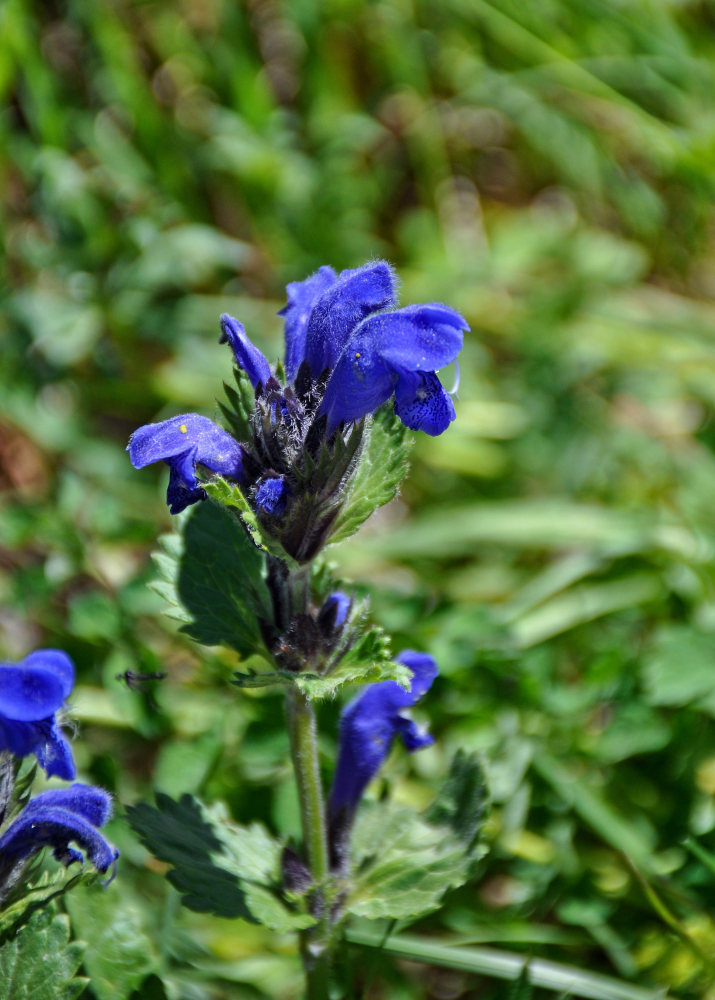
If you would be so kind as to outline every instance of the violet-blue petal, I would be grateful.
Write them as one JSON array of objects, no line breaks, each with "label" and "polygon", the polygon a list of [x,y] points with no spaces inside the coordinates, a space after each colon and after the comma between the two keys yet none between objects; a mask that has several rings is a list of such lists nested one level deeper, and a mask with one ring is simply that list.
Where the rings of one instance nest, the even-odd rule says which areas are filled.
[{"label": "violet-blue petal", "polygon": [[72,780],[75,776],[75,767],[69,742],[62,732],[53,715],[46,719],[32,722],[23,722],[7,719],[0,715],[0,750],[6,750],[19,759],[34,754],[48,777],[55,776],[65,780]]},{"label": "violet-blue petal", "polygon": [[177,514],[191,504],[204,498],[205,494],[196,477],[196,465],[200,464],[215,472],[244,482],[243,460],[244,448],[233,437],[209,419],[198,414],[191,413],[179,415],[162,422],[142,426],[131,437],[127,448],[133,466],[138,469],[160,460],[166,461],[171,470],[166,499],[172,514]]},{"label": "violet-blue petal", "polygon": [[318,271],[303,281],[289,283],[286,288],[288,303],[278,314],[285,317],[285,369],[288,378],[292,383],[305,356],[306,331],[314,303],[325,290],[337,281],[337,275],[330,266],[322,266]]},{"label": "violet-blue petal", "polygon": [[409,428],[416,431],[422,431],[432,436],[436,436],[444,432],[452,421],[457,417],[451,396],[444,390],[436,374],[432,372],[409,372],[399,377],[395,389],[395,412],[404,424]]},{"label": "violet-blue petal", "polygon": [[66,780],[74,780],[76,770],[72,755],[71,746],[68,740],[55,720],[51,719],[41,723],[33,724],[41,728],[33,751],[40,765],[49,777],[53,776]]},{"label": "violet-blue petal", "polygon": [[393,311],[370,317],[361,325],[360,334],[371,341],[383,360],[391,366],[414,371],[434,371],[454,361],[463,345],[463,331],[470,329],[461,314],[442,304],[431,303],[407,306]]},{"label": "violet-blue petal", "polygon": [[229,342],[233,350],[238,366],[247,372],[254,389],[260,384],[265,385],[271,374],[270,366],[266,358],[260,350],[254,346],[246,334],[243,325],[228,314],[221,314],[220,321],[222,331],[220,343]]},{"label": "violet-blue petal", "polygon": [[10,825],[0,839],[0,855],[20,860],[29,857],[45,846],[51,846],[57,857],[68,863],[77,857],[76,852],[69,848],[70,841],[77,843],[100,872],[104,872],[117,860],[118,852],[86,818],[67,809],[52,805],[45,805],[33,810],[25,809]]},{"label": "violet-blue petal", "polygon": [[345,708],[341,716],[338,758],[328,808],[332,819],[343,813],[350,817],[356,808],[366,786],[376,774],[386,758],[396,736],[400,735],[408,750],[412,751],[432,743],[431,737],[422,733],[414,723],[401,714],[402,710],[413,706],[428,690],[439,670],[432,657],[407,649],[396,659],[409,668],[413,674],[410,689],[406,690],[394,681],[384,681],[369,686]]},{"label": "violet-blue petal", "polygon": [[378,409],[393,393],[397,377],[375,351],[371,343],[357,333],[343,352],[328,381],[320,412],[328,417],[327,433],[331,433],[340,423],[357,420]]},{"label": "violet-blue petal", "polygon": [[392,270],[386,261],[377,261],[356,269],[344,270],[335,282],[315,300],[307,325],[305,343],[305,357],[315,379],[324,371],[334,367],[342,351],[358,324],[368,316],[395,303],[396,285]]},{"label": "violet-blue petal", "polygon": [[241,479],[243,474],[243,451],[241,445],[233,439],[231,435],[207,418],[194,413],[186,413],[158,423],[141,426],[131,437],[128,447],[131,463],[138,469],[158,461],[176,459],[175,467],[188,483],[190,468],[199,462],[215,472]]},{"label": "violet-blue petal", "polygon": [[21,663],[16,665],[10,664],[0,664],[0,715],[12,720],[23,721],[37,721],[54,713],[61,705],[65,699],[63,679],[43,667],[28,667]]},{"label": "violet-blue petal", "polygon": [[25,814],[30,813],[48,806],[53,806],[68,810],[82,817],[96,827],[102,827],[112,816],[112,797],[103,789],[95,786],[82,783],[76,783],[67,788],[49,790],[41,793],[31,800],[25,808]]},{"label": "violet-blue petal", "polygon": [[194,479],[195,485],[188,487],[183,476],[170,461],[170,473],[166,497],[171,515],[179,514],[187,507],[205,498],[206,494],[205,490],[198,484],[198,480]]},{"label": "violet-blue petal", "polygon": [[284,512],[290,492],[288,486],[283,477],[272,477],[266,479],[258,486],[255,496],[255,502],[258,509],[273,516],[279,516]]},{"label": "violet-blue petal", "polygon": [[56,649],[43,649],[32,652],[23,659],[22,666],[26,669],[32,669],[39,668],[47,670],[60,681],[65,699],[69,696],[74,685],[75,675],[74,665],[70,657],[64,651]]}]

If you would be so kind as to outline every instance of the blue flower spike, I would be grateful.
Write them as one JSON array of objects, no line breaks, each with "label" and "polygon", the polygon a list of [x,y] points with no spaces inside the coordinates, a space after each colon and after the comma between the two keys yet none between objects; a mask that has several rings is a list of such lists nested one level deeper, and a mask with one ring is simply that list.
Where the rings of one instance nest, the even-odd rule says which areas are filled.
[{"label": "blue flower spike", "polygon": [[238,367],[245,372],[254,390],[253,411],[245,412],[246,399],[228,388],[230,407],[221,406],[230,426],[245,438],[242,444],[206,417],[187,413],[137,429],[127,449],[136,469],[161,460],[171,467],[166,500],[173,515],[208,496],[196,467],[227,477],[237,483],[267,532],[299,563],[308,562],[327,544],[360,459],[363,429],[361,420],[392,400],[396,415],[408,428],[439,436],[456,417],[452,396],[443,388],[437,372],[457,360],[467,323],[459,313],[437,302],[397,308],[397,276],[385,260],[374,260],[360,267],[336,272],[326,265],[304,280],[287,285],[287,305],[280,311],[285,323],[285,383],[280,365],[274,374],[265,355],[251,343],[241,322],[226,313],[221,315],[221,341],[231,345]]},{"label": "blue flower spike", "polygon": [[100,873],[105,873],[117,860],[119,853],[97,830],[111,817],[111,797],[100,788],[78,783],[66,789],[46,791],[34,798],[13,821],[0,838],[0,867],[7,869],[10,863],[24,861],[46,846],[51,846],[55,857],[66,866],[75,862],[84,864],[86,856]]},{"label": "blue flower spike", "polygon": [[133,466],[138,469],[163,459],[170,467],[170,478],[166,498],[172,514],[177,514],[190,505],[206,497],[195,470],[199,464],[218,474],[227,476],[240,482],[244,480],[244,448],[233,437],[209,419],[194,413],[187,413],[156,423],[142,426],[131,436],[127,449]]},{"label": "blue flower spike", "polygon": [[412,671],[412,680],[408,691],[394,681],[385,681],[370,685],[347,706],[341,715],[338,758],[329,801],[330,822],[338,822],[344,827],[350,823],[366,787],[375,776],[386,759],[396,737],[400,737],[409,752],[432,745],[433,738],[419,729],[413,720],[403,715],[404,711],[414,706],[430,688],[438,672],[437,664],[431,656],[412,650],[405,650],[395,659]]},{"label": "blue flower spike", "polygon": [[59,727],[56,716],[70,693],[74,682],[74,667],[69,657],[60,650],[49,649],[36,651],[17,664],[0,664],[0,748],[19,758],[34,754],[47,775],[72,780],[75,776],[75,768],[69,743]]},{"label": "blue flower spike", "polygon": [[251,343],[242,324],[228,314],[221,314],[220,321],[222,333],[220,343],[229,342],[233,350],[238,366],[246,372],[254,389],[260,385],[264,387],[271,376],[271,372],[269,364],[262,352]]}]

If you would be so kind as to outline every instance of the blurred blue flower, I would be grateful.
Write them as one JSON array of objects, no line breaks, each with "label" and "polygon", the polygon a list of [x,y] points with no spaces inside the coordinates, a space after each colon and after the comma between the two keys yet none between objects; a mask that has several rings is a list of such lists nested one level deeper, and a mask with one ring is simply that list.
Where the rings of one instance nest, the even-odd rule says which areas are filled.
[{"label": "blurred blue flower", "polygon": [[395,659],[409,668],[413,677],[408,691],[394,681],[384,681],[369,686],[348,705],[341,715],[338,758],[329,800],[330,821],[342,820],[343,824],[349,823],[367,785],[377,773],[389,753],[395,738],[399,735],[408,750],[412,751],[431,745],[434,739],[428,734],[420,731],[415,722],[401,713],[414,705],[429,689],[438,672],[437,664],[431,656],[412,650],[405,650]]},{"label": "blurred blue flower", "polygon": [[[24,861],[46,846],[50,846],[56,859],[67,866],[74,862],[84,863],[86,855],[99,872],[104,873],[118,858],[120,852],[97,831],[111,816],[112,807],[110,796],[100,788],[78,783],[66,789],[46,791],[33,799],[11,823],[0,838],[0,868],[7,872],[13,863]],[[76,843],[80,849],[69,845]]]},{"label": "blurred blue flower", "polygon": [[75,768],[69,743],[59,728],[55,715],[70,694],[74,681],[74,667],[69,657],[60,650],[48,649],[34,652],[17,664],[0,663],[0,748],[19,758],[34,754],[47,775],[72,780],[75,776]]},{"label": "blurred blue flower", "polygon": [[244,448],[233,437],[209,419],[194,413],[186,413],[158,423],[141,426],[131,437],[127,449],[133,466],[138,469],[162,459],[170,466],[170,477],[167,492],[167,500],[172,514],[177,514],[206,495],[196,475],[196,468],[199,463],[214,472],[244,482]]}]

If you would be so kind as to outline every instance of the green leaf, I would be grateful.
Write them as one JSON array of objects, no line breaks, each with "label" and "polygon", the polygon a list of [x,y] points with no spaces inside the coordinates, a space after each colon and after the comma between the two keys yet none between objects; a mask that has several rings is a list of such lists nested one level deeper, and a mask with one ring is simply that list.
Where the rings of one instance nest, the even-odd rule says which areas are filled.
[{"label": "green leaf", "polygon": [[458,969],[478,975],[519,982],[525,975],[528,982],[535,987],[551,990],[561,997],[570,996],[594,1000],[663,1000],[664,994],[661,988],[649,989],[571,965],[521,955],[489,947],[473,947],[436,941],[425,936],[409,935],[387,936],[382,928],[376,931],[367,926],[349,929],[346,933],[347,941],[411,960],[448,968]]},{"label": "green leaf", "polygon": [[158,965],[158,957],[151,939],[143,929],[143,912],[138,900],[130,897],[128,885],[124,884],[120,892],[115,884],[105,892],[94,889],[72,892],[65,900],[76,933],[88,942],[84,956],[84,968],[91,978],[92,990],[98,1000],[125,1000]]},{"label": "green leaf", "polygon": [[82,993],[89,981],[75,976],[83,959],[84,944],[80,942],[70,942],[69,918],[64,915],[55,915],[54,910],[50,907],[36,913],[15,937],[5,942],[0,949],[0,1000],[73,1000]]},{"label": "green leaf", "polygon": [[23,871],[22,888],[6,900],[0,913],[0,941],[16,934],[21,926],[26,924],[36,910],[47,907],[50,901],[81,884],[90,884],[97,880],[97,873],[90,869],[70,874],[68,870],[62,867],[54,873],[44,871],[34,879],[35,866],[31,865]]},{"label": "green leaf", "polygon": [[352,838],[352,859],[356,875],[354,885],[346,903],[346,911],[358,916],[374,919],[391,917],[403,919],[415,917],[438,907],[447,889],[463,884],[469,875],[468,855],[465,846],[445,827],[432,825],[411,808],[392,804],[369,802],[359,812]]},{"label": "green leaf", "polygon": [[129,821],[145,845],[156,857],[173,866],[168,878],[182,894],[182,901],[188,908],[230,918],[241,917],[279,932],[304,928],[314,924],[314,918],[304,911],[290,907],[280,893],[282,845],[259,824],[245,827],[232,823],[221,803],[208,807],[192,796],[184,795],[178,802],[163,794],[156,793],[157,808],[142,804],[128,808]]},{"label": "green leaf", "polygon": [[365,427],[365,437],[362,454],[354,475],[348,486],[347,498],[335,522],[330,539],[331,543],[341,541],[353,534],[376,509],[394,498],[408,469],[408,455],[412,442],[407,429],[389,407],[382,407]]},{"label": "green leaf", "polygon": [[458,752],[452,763],[448,780],[435,802],[421,815],[409,807],[376,802],[366,803],[360,809],[351,839],[351,860],[355,876],[353,888],[345,907],[346,911],[365,918],[412,918],[438,907],[445,892],[464,883],[472,874],[475,863],[484,853],[479,840],[484,818],[487,795],[482,769],[476,756]]},{"label": "green leaf", "polygon": [[198,642],[208,646],[223,645],[231,647],[244,657],[256,654],[267,656],[258,625],[258,618],[269,620],[272,614],[269,594],[263,577],[264,561],[260,552],[254,547],[236,518],[216,504],[204,502],[195,506],[181,519],[180,532],[160,538],[160,551],[154,555],[160,578],[152,585],[169,603],[168,614],[182,622],[182,630]]}]

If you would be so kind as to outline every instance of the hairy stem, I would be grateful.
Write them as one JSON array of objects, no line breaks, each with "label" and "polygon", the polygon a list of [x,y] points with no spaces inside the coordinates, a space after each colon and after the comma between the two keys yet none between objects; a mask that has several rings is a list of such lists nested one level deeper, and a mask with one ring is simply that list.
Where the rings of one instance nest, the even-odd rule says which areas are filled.
[{"label": "hairy stem", "polygon": [[329,874],[329,858],[326,831],[324,801],[319,769],[317,735],[314,711],[309,701],[295,687],[287,692],[286,706],[292,758],[300,805],[303,835],[308,864],[316,887],[313,905],[318,924],[302,933],[301,950],[307,978],[307,1000],[327,1000],[329,988],[330,948],[330,903],[325,894],[326,884]]}]

